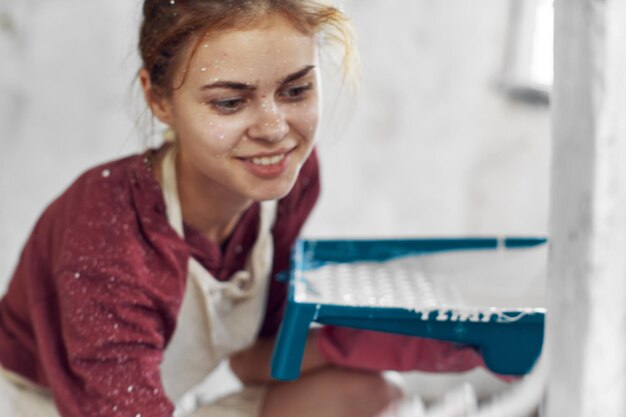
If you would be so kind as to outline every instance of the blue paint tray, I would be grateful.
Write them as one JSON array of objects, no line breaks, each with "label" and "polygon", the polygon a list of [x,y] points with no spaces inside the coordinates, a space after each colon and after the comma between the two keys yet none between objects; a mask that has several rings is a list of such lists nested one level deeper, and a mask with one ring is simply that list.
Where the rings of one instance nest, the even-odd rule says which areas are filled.
[{"label": "blue paint tray", "polygon": [[437,238],[433,239],[329,240],[298,240],[293,252],[287,305],[272,357],[272,377],[281,380],[298,379],[308,329],[312,323],[357,328],[444,340],[476,346],[480,350],[489,369],[500,374],[522,375],[530,371],[540,354],[543,341],[547,247],[545,238]]}]

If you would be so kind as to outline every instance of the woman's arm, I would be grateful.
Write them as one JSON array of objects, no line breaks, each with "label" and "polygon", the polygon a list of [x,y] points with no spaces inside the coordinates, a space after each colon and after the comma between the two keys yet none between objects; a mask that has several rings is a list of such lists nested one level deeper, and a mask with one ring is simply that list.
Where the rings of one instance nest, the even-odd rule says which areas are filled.
[{"label": "woman's arm", "polygon": [[[230,367],[234,374],[239,378],[242,383],[247,384],[266,382],[271,382],[271,359],[276,337],[271,338],[260,338],[250,347],[245,350],[238,352],[230,357]],[[318,339],[319,329],[311,329],[308,336],[304,351],[301,371],[303,374],[329,366],[330,364],[324,355],[319,351],[317,337]]]}]

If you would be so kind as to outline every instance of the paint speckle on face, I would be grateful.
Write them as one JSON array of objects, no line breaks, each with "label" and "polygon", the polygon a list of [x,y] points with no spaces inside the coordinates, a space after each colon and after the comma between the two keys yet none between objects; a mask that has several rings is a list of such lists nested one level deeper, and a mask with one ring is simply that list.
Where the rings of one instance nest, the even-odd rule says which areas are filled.
[{"label": "paint speckle on face", "polygon": [[[271,25],[240,31],[228,32],[203,41],[190,62],[191,71],[183,86],[173,97],[171,105],[175,108],[172,124],[178,132],[181,145],[181,160],[190,165],[196,173],[206,177],[214,183],[247,199],[262,200],[284,196],[292,186],[299,169],[313,144],[315,128],[309,126],[317,124],[318,97],[315,89],[307,90],[297,99],[285,93],[290,90],[283,80],[306,67],[317,67],[317,50],[315,40],[297,31],[289,21],[279,18]],[[274,153],[287,150],[293,150],[282,174],[270,178],[240,162],[241,158]],[[207,83],[220,83],[225,85],[207,89]],[[242,88],[228,88],[229,83],[240,84]],[[312,82],[315,71],[306,77],[306,82]],[[300,104],[295,107],[290,105],[297,100]]]},{"label": "paint speckle on face", "polygon": [[102,177],[107,178],[110,176],[111,172],[109,169],[104,169],[101,173]]}]

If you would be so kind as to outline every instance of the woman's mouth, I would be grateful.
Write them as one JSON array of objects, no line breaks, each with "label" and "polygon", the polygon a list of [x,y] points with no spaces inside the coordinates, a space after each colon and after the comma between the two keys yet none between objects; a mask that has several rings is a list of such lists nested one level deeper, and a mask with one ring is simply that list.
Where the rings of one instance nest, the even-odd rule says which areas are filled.
[{"label": "woman's mouth", "polygon": [[289,163],[291,154],[291,150],[283,153],[270,155],[259,155],[240,159],[244,164],[250,173],[258,177],[265,179],[272,179],[278,177],[288,170]]},{"label": "woman's mouth", "polygon": [[256,157],[250,158],[250,161],[254,164],[263,166],[274,165],[278,163],[283,160],[286,156],[286,154],[279,154],[281,155],[270,156]]}]

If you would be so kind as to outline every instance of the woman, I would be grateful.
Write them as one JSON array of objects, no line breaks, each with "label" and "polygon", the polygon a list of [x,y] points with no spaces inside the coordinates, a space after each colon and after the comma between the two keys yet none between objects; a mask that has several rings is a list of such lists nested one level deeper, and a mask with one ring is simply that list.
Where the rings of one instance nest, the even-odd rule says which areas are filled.
[{"label": "woman", "polygon": [[[287,1],[146,1],[139,45],[144,65],[139,76],[151,112],[175,132],[175,143],[87,171],[45,211],[27,243],[8,290],[0,306],[0,363],[11,380],[20,380],[31,387],[16,392],[37,399],[21,401],[21,406],[52,401],[30,388],[34,385],[52,393],[61,416],[172,416],[175,401],[196,384],[222,360],[252,344],[259,336],[266,345],[278,328],[285,288],[270,277],[288,267],[289,250],[319,193],[317,165],[313,147],[319,112],[318,44],[322,36],[340,36],[344,46],[350,50],[348,20],[336,9],[317,2]],[[258,384],[197,413],[214,416],[217,410],[254,415],[305,415],[305,409],[320,415],[353,415],[348,390],[342,397],[323,382],[344,380],[355,395],[367,386],[388,387],[378,375],[326,367],[327,362],[314,348],[308,353],[309,375],[294,384],[259,384],[269,380],[267,349],[255,348],[233,358],[233,369],[244,381]],[[362,415],[372,415],[389,401],[381,392],[379,400]],[[310,401],[315,385],[328,402]],[[20,411],[31,416],[35,406]],[[391,386],[387,397],[396,395]]]},{"label": "woman", "polygon": [[83,173],[42,215],[26,244],[8,290],[0,305],[0,355],[6,399],[16,416],[172,416],[180,399],[227,357],[245,389],[194,411],[194,416],[374,416],[402,395],[399,389],[376,372],[337,367],[330,364],[356,365],[337,353],[342,341],[341,332],[326,333],[322,340],[313,331],[306,349],[301,380],[290,383],[271,383],[269,376],[269,360],[285,297],[284,285],[271,278],[288,267],[289,251],[319,194],[319,176],[314,144],[319,114],[319,45],[330,40],[343,46],[347,73],[352,49],[348,19],[336,8],[314,0],[145,0],[139,45],[143,66],[138,75],[150,112],[171,129],[173,140],[157,149],[102,165]]}]

